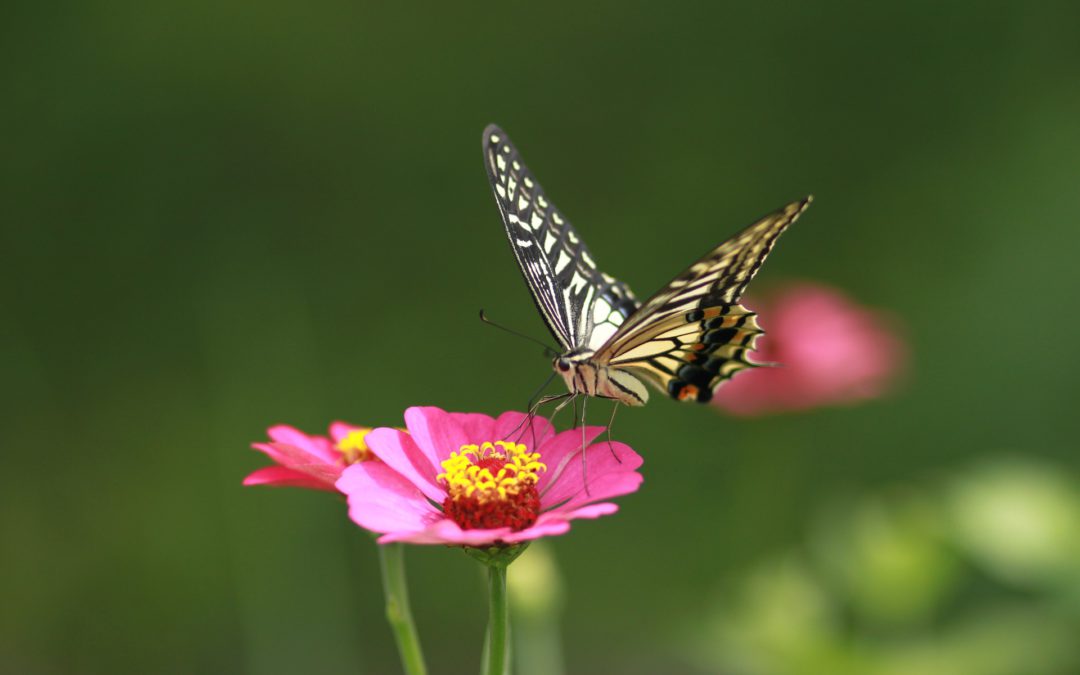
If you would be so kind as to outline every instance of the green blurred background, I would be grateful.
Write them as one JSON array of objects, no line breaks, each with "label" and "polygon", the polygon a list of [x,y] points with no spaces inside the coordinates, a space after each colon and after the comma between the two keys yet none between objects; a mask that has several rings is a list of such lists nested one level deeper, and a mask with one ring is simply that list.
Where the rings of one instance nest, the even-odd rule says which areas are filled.
[{"label": "green blurred background", "polygon": [[[335,497],[298,490],[241,489],[241,478],[265,460],[247,447],[276,422],[320,433],[331,419],[395,425],[408,404],[494,412],[520,407],[550,369],[537,347],[480,325],[477,310],[538,336],[544,331],[511,258],[481,163],[480,132],[492,120],[505,128],[606,269],[646,295],[703,251],[761,214],[810,192],[818,198],[758,276],[762,288],[788,277],[821,280],[901,317],[913,357],[902,389],[869,405],[744,421],[663,399],[620,416],[615,433],[645,455],[645,484],[612,519],[582,523],[552,544],[566,587],[563,634],[570,673],[1080,673],[1080,626],[1077,380],[1080,125],[1080,9],[1078,3],[684,3],[502,3],[482,10],[457,3],[89,2],[7,4],[0,22],[2,283],[3,469],[0,475],[0,670],[15,673],[393,673],[397,668],[369,537],[348,522]],[[459,552],[436,547],[409,551],[413,601],[434,674],[476,672],[486,609],[477,565]]]}]

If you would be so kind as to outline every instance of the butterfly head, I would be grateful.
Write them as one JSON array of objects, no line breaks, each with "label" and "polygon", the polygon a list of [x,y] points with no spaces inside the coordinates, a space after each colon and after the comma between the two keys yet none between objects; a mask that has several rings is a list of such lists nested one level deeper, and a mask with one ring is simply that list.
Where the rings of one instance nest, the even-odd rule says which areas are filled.
[{"label": "butterfly head", "polygon": [[586,393],[587,385],[582,378],[583,373],[579,374],[579,363],[571,358],[564,354],[558,356],[553,359],[552,363],[555,373],[563,379],[569,391],[573,393]]}]

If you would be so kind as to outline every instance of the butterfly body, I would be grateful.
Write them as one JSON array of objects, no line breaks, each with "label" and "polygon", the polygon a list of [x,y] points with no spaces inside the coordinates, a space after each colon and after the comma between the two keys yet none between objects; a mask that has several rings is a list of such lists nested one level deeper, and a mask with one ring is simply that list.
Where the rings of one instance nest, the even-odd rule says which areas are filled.
[{"label": "butterfly body", "polygon": [[629,406],[642,406],[648,401],[649,391],[640,379],[627,371],[601,364],[593,360],[594,353],[589,352],[581,354],[561,356],[553,361],[554,370],[563,378],[569,393],[611,399]]},{"label": "butterfly body", "polygon": [[811,197],[790,204],[762,218],[707,253],[644,302],[639,302],[627,285],[602,272],[569,220],[552,204],[503,131],[492,124],[483,133],[485,164],[512,250],[542,318],[562,348],[562,355],[553,361],[554,370],[562,377],[570,393],[612,399],[632,407],[646,404],[649,384],[677,400],[707,402],[716,388],[739,371],[758,365],[748,358],[762,332],[753,313],[738,303],[743,291],[763,263],[776,239],[809,205]]}]

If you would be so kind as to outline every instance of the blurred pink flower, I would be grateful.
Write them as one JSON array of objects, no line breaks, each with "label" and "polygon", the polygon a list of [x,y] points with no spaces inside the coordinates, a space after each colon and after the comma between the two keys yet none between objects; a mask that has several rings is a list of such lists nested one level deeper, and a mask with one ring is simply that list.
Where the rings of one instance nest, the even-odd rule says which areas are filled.
[{"label": "blurred pink flower", "polygon": [[244,479],[243,485],[291,486],[330,491],[336,491],[335,483],[340,477],[346,466],[374,458],[365,441],[370,428],[353,426],[342,422],[334,422],[329,428],[329,438],[324,436],[310,436],[290,426],[280,425],[269,428],[267,432],[271,441],[267,443],[254,443],[252,447],[264,453],[277,464],[256,470]]},{"label": "blurred pink flower", "polygon": [[839,291],[822,285],[803,282],[789,285],[764,300],[748,302],[760,315],[760,321],[766,333],[759,341],[755,357],[758,362],[775,363],[778,367],[763,367],[740,373],[718,390],[712,402],[729,412],[741,415],[754,415],[787,410],[801,410],[825,405],[851,403],[880,396],[887,390],[906,361],[906,347],[882,314],[858,305]]},{"label": "blurred pink flower", "polygon": [[[574,518],[595,518],[617,512],[617,504],[599,501],[637,491],[643,477],[636,471],[643,459],[622,442],[589,444],[586,451],[588,486],[586,493],[581,461],[582,429],[556,433],[548,420],[534,417],[530,423],[522,412],[505,412],[496,419],[482,414],[449,413],[434,407],[411,407],[404,413],[408,433],[392,428],[376,428],[366,437],[372,452],[381,460],[348,466],[336,487],[348,496],[350,518],[364,528],[382,534],[379,543],[402,541],[414,543],[477,546],[510,544],[567,532]],[[604,431],[603,427],[586,427],[585,438],[587,445]]]}]

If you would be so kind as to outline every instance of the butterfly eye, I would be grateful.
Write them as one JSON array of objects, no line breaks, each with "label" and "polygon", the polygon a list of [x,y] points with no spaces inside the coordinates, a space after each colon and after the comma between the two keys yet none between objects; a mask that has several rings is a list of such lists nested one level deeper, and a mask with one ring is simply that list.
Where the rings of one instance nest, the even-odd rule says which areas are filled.
[{"label": "butterfly eye", "polygon": [[558,358],[555,363],[558,370],[565,373],[569,371],[571,366],[565,359]]}]

